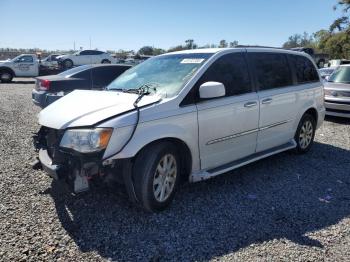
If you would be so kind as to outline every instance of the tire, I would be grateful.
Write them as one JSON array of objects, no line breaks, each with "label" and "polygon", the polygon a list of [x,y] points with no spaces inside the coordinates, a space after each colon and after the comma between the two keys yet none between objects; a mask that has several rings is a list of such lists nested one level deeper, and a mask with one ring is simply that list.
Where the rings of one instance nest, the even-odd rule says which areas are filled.
[{"label": "tire", "polygon": [[67,59],[63,61],[63,65],[64,69],[69,69],[73,67],[73,61],[69,59]]},{"label": "tire", "polygon": [[294,138],[297,144],[296,150],[295,148],[296,153],[301,154],[305,153],[309,151],[313,144],[316,128],[316,119],[311,115],[307,113],[305,114],[304,114],[300,121]]},{"label": "tire", "polygon": [[136,195],[142,206],[145,210],[150,212],[161,211],[168,207],[172,201],[180,180],[181,161],[175,146],[171,143],[167,142],[163,142],[148,146],[138,154],[135,160],[133,168],[133,177]]},{"label": "tire", "polygon": [[111,64],[111,61],[107,59],[104,59],[104,61],[103,59],[101,63],[104,64]]},{"label": "tire", "polygon": [[4,71],[0,71],[0,82],[7,83],[11,82],[13,78],[13,76],[12,72],[11,72],[7,70],[2,70]]}]

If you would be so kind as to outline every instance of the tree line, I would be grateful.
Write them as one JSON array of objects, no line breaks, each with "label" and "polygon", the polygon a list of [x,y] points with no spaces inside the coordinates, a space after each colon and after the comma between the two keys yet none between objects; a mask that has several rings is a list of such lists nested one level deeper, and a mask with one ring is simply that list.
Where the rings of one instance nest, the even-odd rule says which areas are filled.
[{"label": "tree line", "polygon": [[286,48],[303,47],[309,47],[314,48],[316,52],[325,53],[329,54],[332,59],[350,59],[350,23],[349,18],[350,4],[350,0],[338,0],[336,5],[334,6],[334,10],[341,9],[343,15],[337,19],[330,25],[328,29],[322,29],[314,33],[310,34],[305,32],[302,34],[295,34],[289,37],[282,47]]}]

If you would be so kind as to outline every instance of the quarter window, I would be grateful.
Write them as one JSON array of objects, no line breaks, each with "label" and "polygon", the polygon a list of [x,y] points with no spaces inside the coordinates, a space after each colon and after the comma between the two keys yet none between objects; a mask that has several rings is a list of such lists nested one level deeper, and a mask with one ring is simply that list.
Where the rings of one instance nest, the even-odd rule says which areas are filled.
[{"label": "quarter window", "polygon": [[288,64],[287,58],[284,54],[272,53],[248,53],[249,56],[253,64],[257,78],[258,86],[260,90],[265,90],[283,87],[287,86],[292,85],[292,78]]},{"label": "quarter window", "polygon": [[210,81],[220,82],[220,83],[224,84],[226,91],[226,96],[230,96],[242,94],[252,92],[251,82],[248,70],[248,67],[243,54],[241,53],[233,53],[222,56],[218,59],[210,66],[197,83],[196,88],[198,91],[199,86],[204,83]]},{"label": "quarter window", "polygon": [[319,81],[319,77],[315,67],[311,61],[307,58],[303,56],[295,55],[289,55],[290,60],[295,72],[297,83],[300,84],[312,82],[317,82]]}]

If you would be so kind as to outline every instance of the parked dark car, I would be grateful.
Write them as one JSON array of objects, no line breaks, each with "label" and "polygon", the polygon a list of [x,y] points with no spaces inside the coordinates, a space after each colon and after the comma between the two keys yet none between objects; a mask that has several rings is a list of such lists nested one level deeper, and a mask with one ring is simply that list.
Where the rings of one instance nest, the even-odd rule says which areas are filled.
[{"label": "parked dark car", "polygon": [[32,99],[35,105],[44,108],[73,90],[79,89],[84,90],[101,90],[103,89],[116,78],[125,71],[131,67],[130,65],[100,64],[102,65],[85,65],[73,68],[56,75],[42,76],[36,78],[36,86],[32,93]]}]

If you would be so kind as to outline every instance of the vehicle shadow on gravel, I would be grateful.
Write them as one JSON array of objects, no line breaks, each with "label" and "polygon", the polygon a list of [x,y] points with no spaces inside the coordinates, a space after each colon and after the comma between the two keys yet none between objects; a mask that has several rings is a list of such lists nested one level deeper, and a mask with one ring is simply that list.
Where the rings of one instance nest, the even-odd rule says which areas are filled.
[{"label": "vehicle shadow on gravel", "polygon": [[36,82],[33,80],[17,80],[19,81],[14,80],[8,83],[1,83],[0,81],[0,84],[5,84],[9,85],[14,84],[33,84]]},{"label": "vehicle shadow on gravel", "polygon": [[327,144],[315,143],[312,151],[304,155],[296,155],[291,152],[283,153],[241,168],[230,173],[210,180],[182,187],[170,208],[162,213],[150,214],[132,206],[127,200],[126,196],[109,190],[100,190],[82,196],[74,197],[64,193],[61,188],[54,182],[50,191],[55,203],[58,216],[64,228],[83,252],[96,251],[103,257],[115,260],[146,260],[150,261],[175,260],[205,260],[231,253],[247,246],[273,240],[291,241],[299,245],[321,248],[325,245],[316,238],[312,233],[335,224],[350,215],[350,152]]}]

